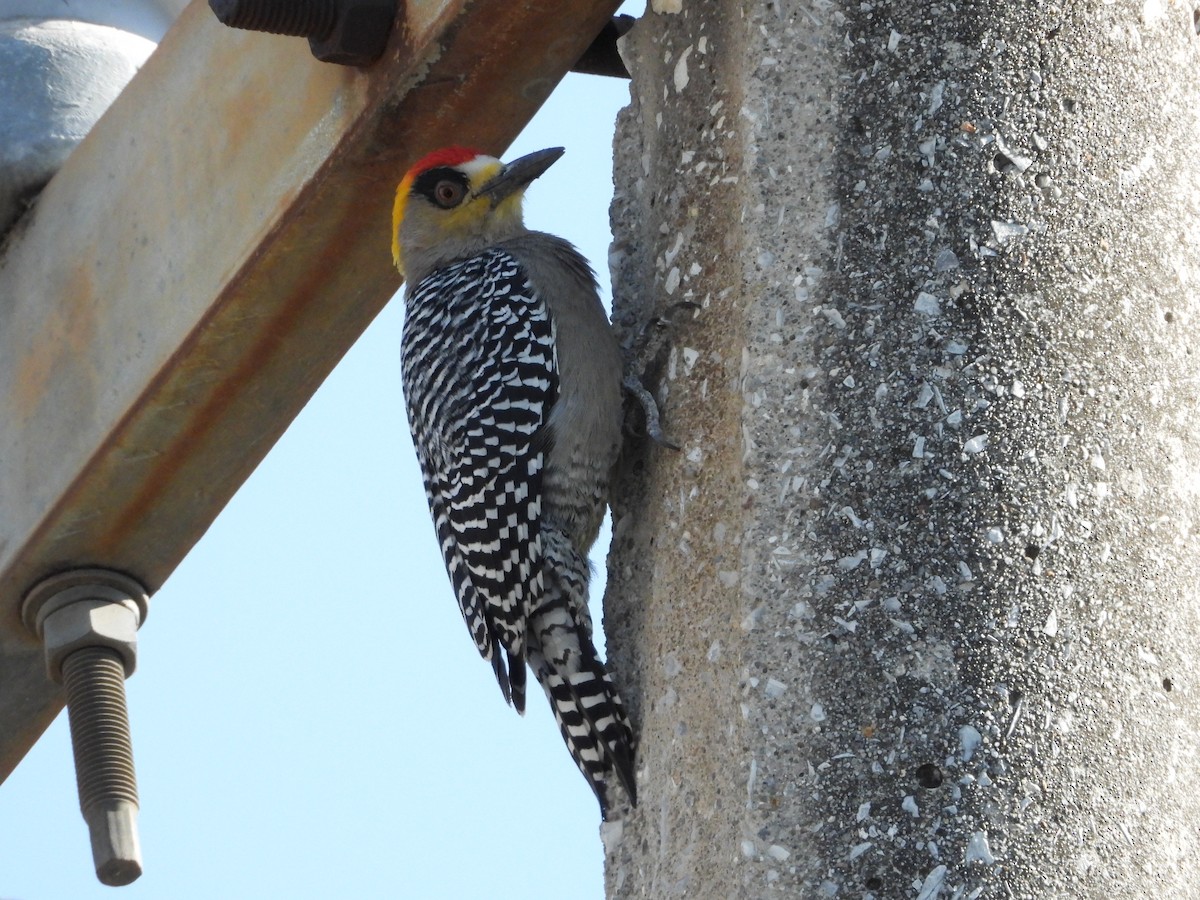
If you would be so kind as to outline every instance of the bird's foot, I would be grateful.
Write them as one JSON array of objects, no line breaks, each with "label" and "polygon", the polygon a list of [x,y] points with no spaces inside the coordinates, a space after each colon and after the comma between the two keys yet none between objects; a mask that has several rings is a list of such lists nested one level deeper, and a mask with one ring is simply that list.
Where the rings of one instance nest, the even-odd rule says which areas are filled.
[{"label": "bird's foot", "polygon": [[680,450],[679,445],[667,437],[661,427],[661,414],[656,400],[643,382],[644,374],[658,362],[671,336],[671,332],[676,324],[674,317],[681,311],[694,312],[701,307],[692,301],[682,301],[671,306],[665,314],[652,316],[640,329],[629,348],[623,386],[627,393],[636,400],[643,411],[646,435],[660,445],[675,450]]}]

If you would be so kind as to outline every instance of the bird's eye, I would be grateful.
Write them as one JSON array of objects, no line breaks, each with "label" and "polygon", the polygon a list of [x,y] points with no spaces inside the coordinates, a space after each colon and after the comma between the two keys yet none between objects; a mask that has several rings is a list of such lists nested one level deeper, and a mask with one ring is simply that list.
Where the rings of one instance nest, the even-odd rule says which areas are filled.
[{"label": "bird's eye", "polygon": [[434,188],[433,196],[438,205],[447,209],[456,206],[462,201],[465,191],[461,183],[451,180],[441,180]]}]

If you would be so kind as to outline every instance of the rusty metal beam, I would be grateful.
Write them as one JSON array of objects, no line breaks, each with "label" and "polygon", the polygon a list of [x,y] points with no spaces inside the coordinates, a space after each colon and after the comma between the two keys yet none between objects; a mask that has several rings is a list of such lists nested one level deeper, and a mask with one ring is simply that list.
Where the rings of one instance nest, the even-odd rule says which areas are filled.
[{"label": "rusty metal beam", "polygon": [[516,135],[614,12],[614,0],[495,2],[456,0],[409,0],[382,60],[363,71],[316,63],[301,40],[230,30],[218,24],[204,2],[195,2],[9,237],[0,260],[0,776],[5,778],[61,708],[61,695],[46,677],[39,649],[19,619],[21,595],[41,577],[76,566],[97,565],[129,573],[153,591],[161,585],[400,283],[390,263],[388,226],[394,185],[408,164],[436,145],[462,141],[499,154]]}]

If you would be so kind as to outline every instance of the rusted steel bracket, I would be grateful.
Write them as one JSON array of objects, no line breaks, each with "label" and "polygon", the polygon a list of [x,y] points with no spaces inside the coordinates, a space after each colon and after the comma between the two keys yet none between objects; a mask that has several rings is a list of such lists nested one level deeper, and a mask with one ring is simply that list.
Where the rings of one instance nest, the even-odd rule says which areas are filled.
[{"label": "rusted steel bracket", "polygon": [[380,57],[368,69],[321,65],[282,38],[223,27],[203,3],[189,6],[156,51],[7,237],[0,261],[0,779],[8,774],[63,706],[62,691],[46,677],[42,648],[20,618],[22,597],[43,579],[68,570],[97,567],[128,574],[151,594],[162,584],[399,285],[389,251],[390,210],[396,182],[411,163],[436,146],[462,142],[500,155],[616,11],[616,0],[526,0],[519,4],[478,0],[408,0]]}]

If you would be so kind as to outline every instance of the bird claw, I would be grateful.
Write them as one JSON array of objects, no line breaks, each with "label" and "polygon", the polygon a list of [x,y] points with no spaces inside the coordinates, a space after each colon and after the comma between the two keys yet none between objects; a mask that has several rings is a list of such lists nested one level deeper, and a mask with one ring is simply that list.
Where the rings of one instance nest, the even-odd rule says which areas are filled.
[{"label": "bird claw", "polygon": [[678,451],[681,447],[666,436],[661,426],[661,414],[656,400],[644,385],[641,374],[647,371],[659,357],[669,336],[668,329],[674,324],[673,315],[681,310],[695,311],[701,307],[692,301],[681,301],[671,306],[665,315],[655,315],[645,323],[634,340],[623,382],[624,389],[637,400],[644,413],[646,434],[659,445]]},{"label": "bird claw", "polygon": [[630,373],[625,376],[622,387],[640,403],[645,417],[646,434],[659,445],[675,450],[681,449],[679,445],[667,438],[661,427],[661,417],[657,402],[643,384],[640,377],[635,374]]}]

